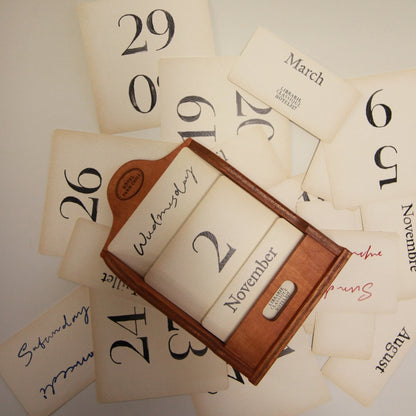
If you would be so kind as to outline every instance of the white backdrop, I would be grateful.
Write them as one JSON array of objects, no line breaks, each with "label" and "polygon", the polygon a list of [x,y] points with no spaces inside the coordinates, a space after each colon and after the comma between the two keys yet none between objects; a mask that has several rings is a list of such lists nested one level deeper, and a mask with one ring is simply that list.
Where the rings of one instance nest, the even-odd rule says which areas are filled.
[{"label": "white backdrop", "polygon": [[[99,132],[77,19],[75,0],[0,0],[0,133],[1,239],[0,344],[71,291],[76,286],[57,277],[60,258],[41,256],[37,250],[46,185],[51,136],[55,128]],[[383,72],[416,67],[416,2],[412,0],[352,0],[343,2],[331,0],[209,0],[217,55],[238,55],[258,25],[263,26],[342,77],[356,77]],[[414,399],[414,382],[416,375],[416,348],[413,349],[371,408],[364,408],[328,381],[333,401],[308,412],[304,416],[327,416],[340,415],[371,416],[416,415],[416,403]],[[190,397],[176,397],[101,405],[95,401],[95,386],[91,385],[55,413],[59,415],[147,415],[196,416]],[[304,170],[316,142],[296,131],[293,141],[293,174]],[[26,414],[5,383],[0,378],[0,414],[5,416]],[[157,139],[158,129],[125,135]]]}]

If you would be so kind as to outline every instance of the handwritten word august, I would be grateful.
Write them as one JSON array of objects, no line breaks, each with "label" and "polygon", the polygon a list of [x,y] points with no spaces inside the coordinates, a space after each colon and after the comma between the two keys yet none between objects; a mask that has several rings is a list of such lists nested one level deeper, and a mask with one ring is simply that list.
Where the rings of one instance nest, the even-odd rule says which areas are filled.
[{"label": "handwritten word august", "polygon": [[63,323],[51,331],[48,335],[41,338],[39,335],[35,345],[28,347],[28,344],[26,342],[22,344],[17,355],[20,359],[26,356],[27,361],[24,367],[26,367],[31,363],[34,353],[40,349],[44,350],[47,346],[53,339],[56,336],[60,333],[71,327],[79,318],[83,318],[84,325],[89,325],[89,318],[88,314],[89,310],[89,306],[83,306],[80,310],[73,315],[71,319],[67,318],[66,314],[63,315]]},{"label": "handwritten word august", "polygon": [[360,294],[360,295],[357,299],[358,303],[366,300],[372,297],[372,293],[370,289],[374,286],[373,282],[368,282],[362,286],[358,285],[354,286],[347,287],[349,286],[339,286],[335,287],[334,285],[331,285],[326,291],[323,298],[326,300],[330,292],[335,291],[340,291],[351,295],[355,293]]},{"label": "handwritten word august", "polygon": [[75,364],[67,367],[66,369],[59,371],[57,375],[53,377],[52,381],[44,387],[41,388],[40,391],[43,395],[44,398],[47,399],[47,390],[50,389],[53,396],[54,394],[55,396],[55,386],[59,379],[61,378],[66,379],[69,372],[73,373],[75,369],[84,365],[88,360],[94,356],[93,350],[86,355],[86,357],[82,357],[81,360],[77,360]]},{"label": "handwritten word august", "polygon": [[138,235],[139,242],[133,245],[137,253],[141,256],[144,254],[144,248],[148,243],[152,239],[153,235],[159,227],[163,225],[163,221],[165,216],[172,208],[176,208],[178,203],[178,197],[186,193],[188,189],[188,181],[192,178],[195,184],[199,183],[198,182],[192,167],[185,170],[185,176],[182,182],[182,189],[180,189],[176,183],[173,183],[174,190],[166,207],[163,209],[156,215],[153,213],[149,214],[152,221],[151,229],[146,232],[140,232]]},{"label": "handwritten word august", "polygon": [[375,252],[371,252],[371,243],[368,248],[364,251],[358,252],[353,251],[352,254],[354,254],[366,260],[373,257],[378,257],[382,256],[382,252],[381,251]]}]

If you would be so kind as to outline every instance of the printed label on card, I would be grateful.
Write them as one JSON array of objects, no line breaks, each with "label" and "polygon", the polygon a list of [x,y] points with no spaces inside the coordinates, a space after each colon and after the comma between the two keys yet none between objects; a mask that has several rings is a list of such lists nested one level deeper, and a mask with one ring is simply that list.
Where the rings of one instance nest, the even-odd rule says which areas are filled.
[{"label": "printed label on card", "polygon": [[289,120],[284,117],[245,91],[238,88],[227,79],[228,73],[237,59],[233,57],[211,57],[209,58],[188,58],[166,59],[161,60],[159,67],[161,82],[161,135],[163,140],[181,142],[189,137],[199,142],[210,149],[220,146],[223,142],[235,136],[239,136],[251,126],[258,126],[262,128],[275,153],[281,161],[281,165],[286,175],[290,175],[290,151]]},{"label": "printed label on card", "polygon": [[225,389],[228,386],[226,364],[201,343],[156,309],[143,300],[134,302],[101,290],[91,289],[91,299],[94,347],[96,362],[96,384],[98,401],[109,402],[177,395]]},{"label": "printed label on card", "polygon": [[295,335],[259,384],[255,387],[240,373],[229,367],[229,388],[224,391],[213,393],[193,394],[192,397],[198,416],[212,416],[225,415],[230,416],[253,415],[272,415],[276,414],[288,416],[295,416],[330,401],[330,395],[315,357],[310,350],[310,342],[302,329]]},{"label": "printed label on card", "polygon": [[415,235],[416,221],[415,217],[416,195],[412,196],[364,205],[361,208],[364,229],[371,231],[382,231],[397,232],[399,239],[399,278],[400,282],[399,289],[399,298],[403,299],[416,297],[416,256]]},{"label": "printed label on card", "polygon": [[137,130],[158,126],[160,121],[158,61],[161,57],[174,56],[214,56],[214,48],[208,4],[207,0],[144,0],[140,1],[128,0],[107,1],[82,2],[78,10],[79,19],[97,112],[100,130],[105,133],[113,133]]},{"label": "printed label on card", "polygon": [[347,393],[365,406],[369,406],[374,401],[414,344],[416,337],[416,299],[399,301],[397,314],[380,314],[376,315],[374,345],[371,357],[367,360],[336,358],[330,358],[322,369],[323,374]]},{"label": "printed label on card", "polygon": [[327,168],[330,180],[333,204],[338,208],[352,208],[369,203],[411,195],[416,190],[416,165],[413,158],[416,153],[416,142],[413,137],[416,126],[416,119],[414,115],[414,92],[416,88],[416,70],[403,71],[371,76],[350,81],[361,91],[362,96],[333,141],[324,145]]},{"label": "printed label on card", "polygon": [[91,333],[89,296],[87,288],[83,287],[77,289],[0,346],[0,373],[28,413],[32,416],[42,416],[49,415],[94,381],[94,356]]},{"label": "printed label on card", "polygon": [[158,159],[163,157],[175,148],[175,144],[140,139],[63,130],[57,130],[53,135],[48,178],[39,248],[40,254],[63,256],[76,220],[81,217],[106,225],[112,225],[112,214],[107,199],[107,186],[115,171],[123,164],[133,159]]},{"label": "printed label on card", "polygon": [[301,52],[279,39],[272,33],[260,27],[255,33],[244,50],[229,74],[229,79],[237,85],[273,108],[289,119],[326,143],[331,141],[358,99],[360,94],[351,84],[334,74]]}]

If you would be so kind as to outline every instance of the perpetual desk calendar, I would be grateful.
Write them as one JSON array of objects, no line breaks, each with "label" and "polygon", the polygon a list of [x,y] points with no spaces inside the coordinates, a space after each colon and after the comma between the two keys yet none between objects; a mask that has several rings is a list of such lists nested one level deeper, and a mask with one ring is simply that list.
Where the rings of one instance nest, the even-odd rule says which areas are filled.
[{"label": "perpetual desk calendar", "polygon": [[188,139],[165,157],[156,161],[134,160],[122,165],[113,176],[108,186],[108,198],[113,214],[112,228],[101,254],[108,266],[133,290],[202,342],[220,357],[244,375],[254,384],[258,384],[322,296],[352,254],[348,250],[338,245],[263,190],[222,159],[192,139]]}]

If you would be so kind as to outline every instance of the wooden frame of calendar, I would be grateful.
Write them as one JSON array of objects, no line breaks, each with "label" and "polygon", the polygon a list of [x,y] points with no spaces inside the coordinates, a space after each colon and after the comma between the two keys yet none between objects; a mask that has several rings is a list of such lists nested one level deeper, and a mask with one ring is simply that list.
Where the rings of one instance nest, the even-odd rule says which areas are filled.
[{"label": "wooden frame of calendar", "polygon": [[[106,263],[118,277],[134,291],[194,336],[235,369],[246,376],[253,385],[258,384],[333,281],[352,253],[338,245],[251,181],[237,170],[203,146],[190,138],[165,157],[156,161],[142,160],[133,160],[121,166],[113,176],[109,184],[107,194],[113,214],[113,225],[101,254]],[[109,251],[107,247],[179,152],[184,146],[188,148],[278,215],[284,218],[301,231],[304,235],[300,242],[226,342],[222,341],[206,329],[197,321],[146,283],[143,278]],[[262,313],[266,305],[286,279],[294,282],[297,289],[276,319],[270,320],[265,318]]]}]

